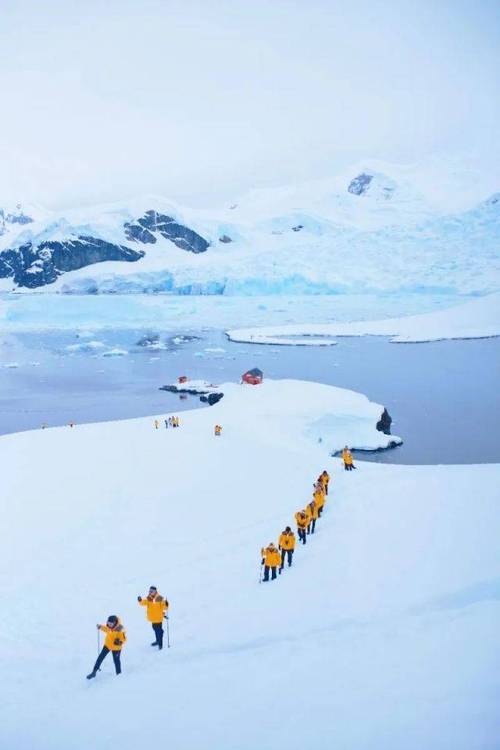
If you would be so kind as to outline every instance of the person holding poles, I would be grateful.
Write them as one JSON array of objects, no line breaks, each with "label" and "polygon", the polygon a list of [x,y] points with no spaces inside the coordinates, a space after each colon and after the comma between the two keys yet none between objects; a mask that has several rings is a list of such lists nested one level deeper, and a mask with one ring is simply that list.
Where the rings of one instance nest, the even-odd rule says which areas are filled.
[{"label": "person holding poles", "polygon": [[291,567],[293,555],[295,547],[295,535],[288,525],[279,537],[279,549],[281,552],[281,562],[280,571],[284,569],[285,556],[288,558],[288,567]]},{"label": "person holding poles", "polygon": [[151,624],[155,635],[155,641],[151,643],[151,646],[157,646],[160,651],[163,647],[163,637],[164,633],[163,626],[163,620],[165,616],[168,619],[167,613],[169,608],[169,602],[159,594],[156,586],[150,586],[148,596],[144,599],[139,595],[137,598],[139,605],[146,607],[146,615],[148,620]]},{"label": "person holding poles", "polygon": [[111,651],[113,658],[116,674],[117,675],[121,674],[121,663],[120,659],[122,647],[126,640],[126,633],[119,619],[116,615],[110,615],[107,620],[106,625],[97,624],[98,631],[103,631],[106,635],[104,645],[98,656],[92,671],[87,677],[88,680],[95,678],[100,667],[107,654]]}]

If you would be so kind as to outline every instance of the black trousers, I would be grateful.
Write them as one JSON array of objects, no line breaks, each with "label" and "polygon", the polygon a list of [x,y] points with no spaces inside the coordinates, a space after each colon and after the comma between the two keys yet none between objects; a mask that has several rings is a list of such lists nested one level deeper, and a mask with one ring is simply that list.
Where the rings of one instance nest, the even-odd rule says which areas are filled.
[{"label": "black trousers", "polygon": [[282,549],[281,552],[281,569],[283,569],[285,560],[286,555],[287,556],[288,562],[288,564],[289,568],[292,564],[293,550],[289,549],[288,550]]},{"label": "black trousers", "polygon": [[[97,672],[105,658],[110,650],[104,645],[97,659],[92,672]],[[121,660],[120,662],[121,651],[119,650],[117,651],[113,650],[111,651],[114,663],[115,669],[117,675],[121,673]]]},{"label": "black trousers", "polygon": [[323,511],[323,506],[319,506],[321,507],[318,507],[318,517],[321,517],[321,515]]},{"label": "black trousers", "polygon": [[346,471],[351,471],[353,469],[353,465],[351,464],[346,464],[345,462],[344,466]]},{"label": "black trousers", "polygon": [[298,534],[299,540],[300,540],[304,543],[302,544],[306,544],[306,532],[305,528],[299,527],[297,527]]},{"label": "black trousers", "polygon": [[162,622],[158,623],[152,623],[152,627],[155,634],[155,640],[161,650],[163,646],[163,638],[164,632],[162,624]]},{"label": "black trousers", "polygon": [[272,580],[276,579],[277,575],[276,570],[277,572],[277,570],[276,566],[265,566],[264,569],[264,576],[263,580],[265,581],[269,581],[269,572],[271,569],[272,575]]},{"label": "black trousers", "polygon": [[315,533],[315,529],[316,519],[312,519],[311,522],[310,527],[312,535],[313,534]]}]

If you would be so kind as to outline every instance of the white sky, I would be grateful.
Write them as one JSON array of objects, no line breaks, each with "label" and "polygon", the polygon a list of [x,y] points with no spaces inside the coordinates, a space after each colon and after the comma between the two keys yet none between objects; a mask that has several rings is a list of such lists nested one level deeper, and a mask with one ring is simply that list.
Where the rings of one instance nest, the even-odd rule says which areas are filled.
[{"label": "white sky", "polygon": [[373,157],[399,162],[420,162],[441,153],[466,154],[472,165],[481,170],[485,191],[500,190],[499,141],[500,2],[496,0],[396,0],[89,0],[0,0],[0,199],[34,201],[53,208],[118,199],[149,191],[197,204],[213,204],[255,186],[265,186],[331,174],[362,158]]}]

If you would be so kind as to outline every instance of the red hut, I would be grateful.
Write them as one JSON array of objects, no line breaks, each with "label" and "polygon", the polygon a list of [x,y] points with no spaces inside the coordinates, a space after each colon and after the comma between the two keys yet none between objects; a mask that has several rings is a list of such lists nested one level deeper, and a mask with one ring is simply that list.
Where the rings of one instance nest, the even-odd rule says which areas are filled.
[{"label": "red hut", "polygon": [[181,384],[185,383],[188,381],[188,377],[184,375],[178,377],[178,383]]},{"label": "red hut", "polygon": [[263,373],[259,368],[254,368],[242,374],[242,382],[254,385],[261,384],[263,380]]}]

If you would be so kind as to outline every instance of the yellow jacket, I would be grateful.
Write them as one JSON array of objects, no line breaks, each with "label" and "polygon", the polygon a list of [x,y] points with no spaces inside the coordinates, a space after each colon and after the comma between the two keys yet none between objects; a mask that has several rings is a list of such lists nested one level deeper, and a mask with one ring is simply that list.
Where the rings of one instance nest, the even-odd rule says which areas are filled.
[{"label": "yellow jacket", "polygon": [[164,613],[168,611],[169,605],[167,601],[160,595],[158,594],[153,597],[148,596],[148,597],[139,601],[139,605],[147,607],[146,613],[148,621],[156,624],[163,622]]},{"label": "yellow jacket", "polygon": [[342,452],[342,456],[344,463],[348,465],[352,465],[353,463],[353,458],[351,453],[348,449],[344,449]]},{"label": "yellow jacket", "polygon": [[293,532],[288,533],[283,531],[279,538],[279,547],[285,550],[295,550],[295,536]]},{"label": "yellow jacket", "polygon": [[319,489],[316,489],[313,494],[314,501],[318,510],[324,506],[325,502],[325,496],[323,491]]},{"label": "yellow jacket", "polygon": [[297,526],[300,528],[305,528],[307,527],[309,523],[309,519],[307,514],[303,511],[298,511],[295,515],[296,523],[297,521]]},{"label": "yellow jacket", "polygon": [[106,625],[100,625],[98,629],[107,634],[104,643],[105,647],[112,651],[120,651],[126,640],[126,634],[124,629],[119,620],[117,624],[114,628],[110,628]]},{"label": "yellow jacket", "polygon": [[318,518],[318,508],[315,501],[314,500],[309,503],[307,507],[309,510],[310,515],[312,519],[317,520]]},{"label": "yellow jacket", "polygon": [[262,557],[264,558],[264,564],[269,567],[275,567],[281,565],[281,556],[277,548],[273,546],[270,546],[261,550]]}]

